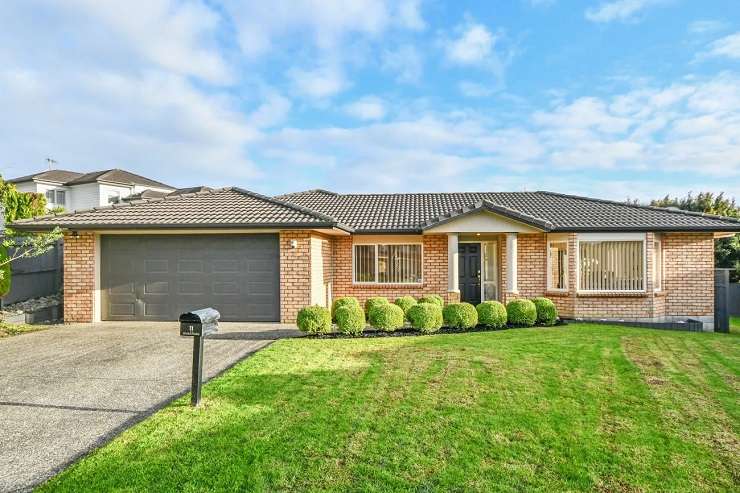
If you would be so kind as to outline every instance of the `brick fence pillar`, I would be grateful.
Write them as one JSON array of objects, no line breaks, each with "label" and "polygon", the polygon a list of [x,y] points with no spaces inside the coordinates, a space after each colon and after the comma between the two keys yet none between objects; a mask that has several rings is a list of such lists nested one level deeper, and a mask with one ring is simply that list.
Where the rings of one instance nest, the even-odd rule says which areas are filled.
[{"label": "brick fence pillar", "polygon": [[66,233],[64,237],[64,322],[93,322],[94,287],[94,253],[95,237],[93,233],[82,232],[77,235]]}]

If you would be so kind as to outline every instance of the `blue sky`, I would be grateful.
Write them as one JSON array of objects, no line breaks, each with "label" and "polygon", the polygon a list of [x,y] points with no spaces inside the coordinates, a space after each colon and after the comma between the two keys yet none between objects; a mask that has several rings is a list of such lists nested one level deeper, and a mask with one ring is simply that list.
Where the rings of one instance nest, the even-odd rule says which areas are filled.
[{"label": "blue sky", "polygon": [[269,2],[145,0],[123,2],[10,0],[0,3],[0,109],[0,172],[9,177],[44,169],[47,156],[57,160],[60,168],[84,171],[120,167],[175,185],[236,185],[269,194],[321,187],[346,192],[549,190],[618,199],[655,197],[701,190],[723,191],[740,198],[740,3],[736,0],[516,0],[462,1],[424,0],[274,0]]}]

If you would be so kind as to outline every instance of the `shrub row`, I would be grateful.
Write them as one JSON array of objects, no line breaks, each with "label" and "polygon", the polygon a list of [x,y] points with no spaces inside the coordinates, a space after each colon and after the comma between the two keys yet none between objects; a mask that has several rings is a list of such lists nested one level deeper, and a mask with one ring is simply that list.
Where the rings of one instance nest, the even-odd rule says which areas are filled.
[{"label": "shrub row", "polygon": [[399,297],[392,305],[386,297],[373,297],[366,299],[365,311],[355,297],[339,297],[332,303],[331,311],[320,306],[307,307],[298,312],[297,323],[299,329],[310,334],[330,333],[332,321],[336,322],[339,332],[349,335],[358,335],[362,333],[367,323],[378,330],[392,332],[404,326],[406,320],[414,328],[423,333],[432,333],[437,331],[444,325],[454,328],[467,329],[480,325],[496,329],[503,328],[508,325],[530,327],[536,324],[548,326],[554,325],[558,317],[557,310],[553,302],[547,298],[539,297],[531,300],[519,299],[509,302],[506,306],[496,301],[486,301],[474,306],[468,303],[451,303],[445,306],[442,297],[437,295],[428,295],[417,300],[410,296]]}]

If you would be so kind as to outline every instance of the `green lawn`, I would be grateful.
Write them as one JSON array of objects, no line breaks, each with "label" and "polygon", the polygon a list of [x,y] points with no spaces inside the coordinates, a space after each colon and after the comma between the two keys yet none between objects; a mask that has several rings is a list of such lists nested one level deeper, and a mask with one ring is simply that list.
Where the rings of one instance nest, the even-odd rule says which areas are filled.
[{"label": "green lawn", "polygon": [[18,335],[26,333],[34,332],[48,329],[50,326],[42,325],[14,324],[3,322],[0,321],[0,339],[6,337]]},{"label": "green lawn", "polygon": [[740,333],[740,316],[734,316],[730,317],[730,330],[731,332]]},{"label": "green lawn", "polygon": [[689,333],[589,325],[422,337],[342,340],[282,340],[246,360],[204,388],[202,407],[193,411],[184,397],[119,437],[45,485],[43,491],[429,491],[574,491],[736,491],[740,482],[740,400],[740,335]]}]

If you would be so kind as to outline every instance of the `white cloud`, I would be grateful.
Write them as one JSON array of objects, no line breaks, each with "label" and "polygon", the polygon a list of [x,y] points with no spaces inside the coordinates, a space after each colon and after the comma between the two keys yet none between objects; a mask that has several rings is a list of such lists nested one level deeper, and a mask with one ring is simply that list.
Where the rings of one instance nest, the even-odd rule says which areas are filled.
[{"label": "white cloud", "polygon": [[289,99],[276,92],[270,91],[264,98],[264,100],[254,112],[252,112],[248,119],[251,125],[257,128],[265,128],[272,127],[283,122],[291,110],[292,104]]},{"label": "white cloud", "polygon": [[647,8],[658,4],[665,3],[665,0],[616,0],[601,3],[598,7],[591,7],[586,10],[585,15],[586,19],[592,22],[602,23],[606,23],[614,21],[630,21],[635,19],[637,15],[641,13]]},{"label": "white cloud", "polygon": [[382,69],[396,73],[396,77],[399,82],[410,83],[417,83],[421,78],[423,70],[423,61],[421,53],[412,45],[403,45],[394,50],[387,50],[382,53]]},{"label": "white cloud", "polygon": [[709,45],[709,49],[705,56],[732,58],[730,59],[740,60],[740,32],[738,32],[719,39],[713,42]]},{"label": "white cloud", "polygon": [[688,26],[688,32],[692,34],[704,34],[716,32],[724,29],[728,26],[726,22],[719,20],[706,19],[704,20],[699,20],[691,22]]},{"label": "white cloud", "polygon": [[246,2],[239,0],[227,0],[224,6],[234,19],[241,48],[243,52],[251,56],[264,55],[281,42],[293,42],[307,38],[312,45],[321,50],[335,51],[341,48],[344,39],[350,34],[374,37],[393,27],[416,30],[424,29],[425,23],[420,12],[418,0],[393,1],[389,0],[356,0],[349,2],[342,0],[278,0],[267,2]]},{"label": "white cloud", "polygon": [[384,101],[377,97],[373,96],[367,96],[345,106],[344,109],[347,114],[361,120],[379,120],[385,117],[387,110]]},{"label": "white cloud", "polygon": [[497,38],[482,24],[472,23],[465,27],[457,38],[447,42],[445,49],[448,60],[458,64],[467,65],[473,65],[480,64],[488,60],[493,50]]},{"label": "white cloud", "polygon": [[185,75],[192,75],[211,82],[224,83],[231,79],[230,71],[216,47],[215,41],[220,25],[219,14],[199,0],[181,3],[173,0],[133,0],[125,2],[101,2],[93,0],[71,0],[63,4],[67,10],[59,15],[72,17],[83,29],[83,33],[77,33],[78,38],[83,34],[91,35],[101,29],[105,30],[106,40],[101,40],[104,47],[119,49],[166,70]]},{"label": "white cloud", "polygon": [[458,89],[464,96],[472,98],[477,98],[486,97],[492,95],[496,91],[494,87],[470,81],[462,81],[458,83]]},{"label": "white cloud", "polygon": [[292,81],[294,87],[297,92],[310,98],[323,99],[331,97],[345,89],[348,85],[343,73],[339,67],[335,64],[328,63],[312,69],[301,69],[295,68],[290,70],[288,74]]}]

